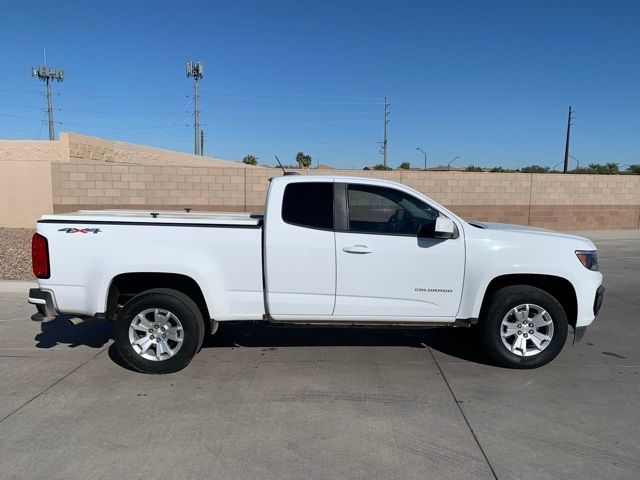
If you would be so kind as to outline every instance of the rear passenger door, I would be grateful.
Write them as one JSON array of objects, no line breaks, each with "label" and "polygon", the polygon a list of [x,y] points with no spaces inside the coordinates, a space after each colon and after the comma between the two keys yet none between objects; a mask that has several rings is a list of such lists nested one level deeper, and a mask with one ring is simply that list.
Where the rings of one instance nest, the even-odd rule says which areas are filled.
[{"label": "rear passenger door", "polygon": [[[335,301],[336,271],[334,217],[334,184],[332,179],[318,179],[311,182],[301,178],[288,181],[274,180],[270,188],[265,219],[264,243],[265,247],[265,286],[268,313],[276,320],[285,320],[293,316],[297,318],[304,316],[332,316]],[[280,211],[272,210],[273,206],[282,206]]]}]

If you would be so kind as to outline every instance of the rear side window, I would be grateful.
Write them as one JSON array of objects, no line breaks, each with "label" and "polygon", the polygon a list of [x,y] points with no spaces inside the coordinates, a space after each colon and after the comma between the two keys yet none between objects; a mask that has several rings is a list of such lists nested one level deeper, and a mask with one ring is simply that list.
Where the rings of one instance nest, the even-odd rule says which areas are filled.
[{"label": "rear side window", "polygon": [[303,182],[301,183],[292,183],[286,186],[284,194],[282,210],[282,217],[284,221],[288,223],[305,227],[324,229],[333,229],[333,183],[327,182]]}]

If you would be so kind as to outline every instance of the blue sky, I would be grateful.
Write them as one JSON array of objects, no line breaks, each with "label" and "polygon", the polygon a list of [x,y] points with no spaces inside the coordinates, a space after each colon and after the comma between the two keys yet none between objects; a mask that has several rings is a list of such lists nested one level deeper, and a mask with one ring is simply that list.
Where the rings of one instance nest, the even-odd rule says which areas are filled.
[{"label": "blue sky", "polygon": [[201,118],[207,137],[204,153],[238,161],[249,152],[272,164],[274,153],[289,164],[301,149],[324,164],[348,168],[381,163],[378,142],[382,140],[383,96],[389,97],[391,112],[389,131],[389,164],[394,167],[404,160],[421,167],[423,159],[416,146],[427,151],[429,165],[442,164],[459,155],[455,164],[515,167],[534,163],[550,166],[562,161],[568,104],[575,110],[571,153],[583,162],[640,163],[640,1],[494,1],[410,2],[348,1],[120,2],[35,2],[25,1],[4,3],[0,17],[0,138],[45,138],[43,86],[29,75],[29,67],[41,63],[45,46],[49,65],[65,69],[65,82],[54,85],[57,131],[70,131],[190,152],[193,148],[191,82],[184,74],[184,60],[201,58],[205,63],[205,77],[201,83]]}]

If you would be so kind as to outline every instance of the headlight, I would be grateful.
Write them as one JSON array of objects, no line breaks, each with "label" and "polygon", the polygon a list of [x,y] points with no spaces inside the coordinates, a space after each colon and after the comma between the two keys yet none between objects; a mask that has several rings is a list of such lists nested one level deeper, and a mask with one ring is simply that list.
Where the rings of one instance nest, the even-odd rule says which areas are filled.
[{"label": "headlight", "polygon": [[597,251],[575,251],[576,255],[579,260],[585,268],[594,271],[599,271]]}]

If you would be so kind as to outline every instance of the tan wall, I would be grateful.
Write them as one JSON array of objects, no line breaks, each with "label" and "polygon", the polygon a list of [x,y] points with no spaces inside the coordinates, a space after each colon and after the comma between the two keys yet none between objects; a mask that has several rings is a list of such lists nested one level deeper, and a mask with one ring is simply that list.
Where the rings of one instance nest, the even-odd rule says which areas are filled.
[{"label": "tan wall", "polygon": [[204,157],[156,148],[114,141],[67,132],[62,132],[60,136],[60,142],[64,151],[61,160],[66,162],[87,161],[95,161],[101,163],[118,163],[147,165],[196,166],[215,166],[233,168],[244,168],[245,166],[236,162],[210,157]]},{"label": "tan wall", "polygon": [[[376,177],[401,182],[428,195],[465,218],[488,221],[523,224],[562,230],[578,230],[640,227],[640,176],[562,176],[558,175],[445,172],[395,172],[341,171],[331,170],[323,173]],[[262,212],[270,177],[280,175],[277,169],[238,169],[207,167],[163,167],[78,164],[53,165],[54,203],[56,212],[68,212],[80,209],[123,208],[181,209],[187,207],[202,210],[247,211]]]},{"label": "tan wall", "polygon": [[53,212],[51,170],[51,162],[59,158],[59,146],[57,142],[39,141],[0,141],[0,226],[9,227],[16,227],[33,226],[36,220],[44,213]]},{"label": "tan wall", "polygon": [[[39,215],[50,211],[67,212],[82,209],[125,208],[178,209],[189,207],[201,210],[262,211],[270,177],[281,174],[277,169],[247,166],[234,162],[185,154],[68,133],[61,133],[59,142],[0,142],[0,184],[3,196],[0,206],[0,226],[30,226]],[[397,171],[390,172],[353,170],[310,170],[304,174],[320,173],[367,176],[398,181],[426,194],[465,218],[481,220],[531,225],[562,230],[625,228],[640,228],[640,176],[563,175],[545,174]]]}]

